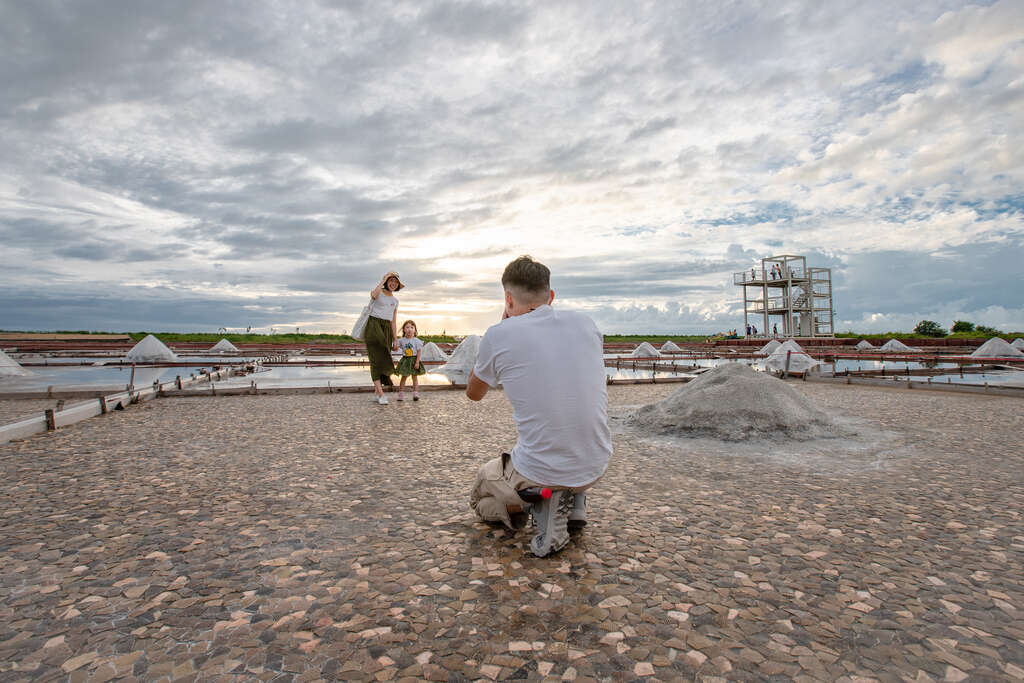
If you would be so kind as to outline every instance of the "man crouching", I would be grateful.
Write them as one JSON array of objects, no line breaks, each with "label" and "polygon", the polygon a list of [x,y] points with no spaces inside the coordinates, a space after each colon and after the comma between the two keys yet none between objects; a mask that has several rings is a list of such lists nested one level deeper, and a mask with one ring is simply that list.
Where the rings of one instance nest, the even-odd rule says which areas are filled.
[{"label": "man crouching", "polygon": [[506,303],[502,321],[488,329],[481,341],[477,361],[467,382],[466,394],[471,400],[480,401],[490,388],[502,385],[513,408],[518,439],[510,454],[503,454],[481,466],[471,497],[471,506],[482,519],[515,528],[511,517],[529,511],[538,527],[530,547],[540,557],[562,549],[569,541],[569,531],[586,525],[586,490],[604,474],[613,450],[607,420],[607,394],[603,355],[603,338],[591,318],[578,312],[554,310],[551,305],[555,295],[550,286],[550,269],[526,255],[509,263],[501,277]]}]

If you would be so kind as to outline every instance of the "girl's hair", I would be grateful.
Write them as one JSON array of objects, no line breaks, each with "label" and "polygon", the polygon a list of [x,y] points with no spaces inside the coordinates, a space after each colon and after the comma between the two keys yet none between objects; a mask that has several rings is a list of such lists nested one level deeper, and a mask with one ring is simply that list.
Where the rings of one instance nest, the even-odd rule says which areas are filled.
[{"label": "girl's hair", "polygon": [[418,327],[414,321],[410,319],[402,323],[401,329],[403,333],[405,328],[407,324],[412,324],[414,328],[414,336],[418,335]]}]

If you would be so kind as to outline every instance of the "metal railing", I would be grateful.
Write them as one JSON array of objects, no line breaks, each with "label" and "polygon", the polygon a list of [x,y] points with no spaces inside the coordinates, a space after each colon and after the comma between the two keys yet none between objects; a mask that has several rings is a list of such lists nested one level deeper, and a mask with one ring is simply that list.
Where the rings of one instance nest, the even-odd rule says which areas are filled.
[{"label": "metal railing", "polygon": [[755,282],[779,282],[788,279],[806,279],[802,269],[796,268],[792,269],[783,269],[781,272],[781,277],[777,277],[769,271],[763,272],[756,270],[752,273],[749,271],[743,271],[734,273],[734,284],[738,285]]}]

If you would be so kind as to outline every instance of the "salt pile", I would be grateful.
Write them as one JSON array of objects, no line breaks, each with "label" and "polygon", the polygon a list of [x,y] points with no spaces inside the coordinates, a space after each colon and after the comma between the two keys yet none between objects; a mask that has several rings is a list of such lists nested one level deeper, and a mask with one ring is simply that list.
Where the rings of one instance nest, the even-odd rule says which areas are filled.
[{"label": "salt pile", "polygon": [[210,352],[223,353],[238,353],[239,349],[226,339],[221,339],[218,343],[209,350]]},{"label": "salt pile", "polygon": [[776,351],[782,345],[778,340],[773,339],[763,346],[757,353],[765,355],[770,355]]},{"label": "salt pile", "polygon": [[433,342],[428,342],[422,348],[420,357],[422,361],[444,361],[448,360],[448,356]]},{"label": "salt pile", "polygon": [[635,348],[630,355],[630,357],[637,358],[656,358],[661,357],[661,353],[648,342],[643,342]]},{"label": "salt pile", "polygon": [[470,373],[474,367],[479,350],[481,339],[480,335],[471,335],[466,337],[452,353],[447,363],[435,371],[445,375],[452,382],[461,384],[467,382]]},{"label": "salt pile", "polygon": [[797,343],[793,339],[788,339],[783,343],[782,343],[779,350],[787,350],[791,351],[795,353],[804,353],[804,349]]},{"label": "salt pile", "polygon": [[1024,351],[1024,339],[1020,338],[1016,338],[1011,344],[1014,348]]},{"label": "salt pile", "polygon": [[670,340],[667,340],[660,348],[661,353],[678,353],[682,351],[680,347]]},{"label": "salt pile", "polygon": [[176,361],[177,357],[175,353],[168,348],[164,343],[152,335],[148,335],[135,345],[125,356],[125,360],[132,362],[147,362]]},{"label": "salt pile", "polygon": [[880,347],[880,350],[884,352],[911,352],[918,351],[921,349],[910,347],[895,339],[891,339]]},{"label": "salt pile", "polygon": [[641,407],[629,416],[629,421],[659,434],[680,436],[707,437],[730,441],[784,437],[793,438],[809,438],[821,436],[833,425],[828,415],[814,407],[808,399],[784,382],[765,373],[759,373],[741,363],[729,363],[708,371],[659,402]]},{"label": "salt pile", "polygon": [[0,350],[0,377],[17,376],[23,376],[30,375],[31,372],[22,367],[19,363]]},{"label": "salt pile", "polygon": [[1024,357],[1024,352],[1023,352],[1001,338],[995,337],[990,339],[972,353],[970,357],[985,358],[1015,358]]},{"label": "salt pile", "polygon": [[774,353],[765,360],[765,366],[767,370],[782,371],[787,370],[787,356],[788,358],[788,372],[799,373],[807,372],[821,363],[803,352],[797,352],[787,349],[784,344]]},{"label": "salt pile", "polygon": [[870,350],[875,348],[871,343],[866,340],[860,340],[854,348],[861,351]]}]

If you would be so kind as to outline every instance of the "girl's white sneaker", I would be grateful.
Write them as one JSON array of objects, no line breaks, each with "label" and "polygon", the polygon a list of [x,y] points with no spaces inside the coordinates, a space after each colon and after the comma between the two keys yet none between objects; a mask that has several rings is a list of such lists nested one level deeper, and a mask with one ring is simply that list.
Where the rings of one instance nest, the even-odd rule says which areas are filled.
[{"label": "girl's white sneaker", "polygon": [[387,397],[382,395],[377,399],[377,403],[380,405],[388,405],[389,401],[388,401]]}]

